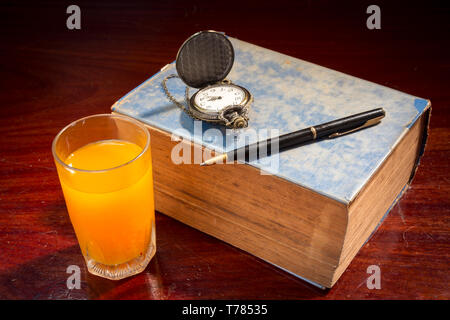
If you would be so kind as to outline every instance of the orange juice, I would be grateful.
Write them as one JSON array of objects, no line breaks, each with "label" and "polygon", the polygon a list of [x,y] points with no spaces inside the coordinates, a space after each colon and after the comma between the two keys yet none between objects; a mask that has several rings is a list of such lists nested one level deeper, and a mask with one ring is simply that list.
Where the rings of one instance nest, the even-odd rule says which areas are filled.
[{"label": "orange juice", "polygon": [[144,258],[148,253],[149,247],[154,241],[154,210],[152,171],[150,152],[146,152],[146,158],[141,157],[136,161],[130,162],[142,153],[143,149],[136,144],[122,140],[104,140],[85,145],[71,153],[64,161],[68,166],[78,169],[71,172],[60,171],[60,179],[69,214],[77,236],[80,247],[86,259],[109,266],[125,263],[137,258]]}]

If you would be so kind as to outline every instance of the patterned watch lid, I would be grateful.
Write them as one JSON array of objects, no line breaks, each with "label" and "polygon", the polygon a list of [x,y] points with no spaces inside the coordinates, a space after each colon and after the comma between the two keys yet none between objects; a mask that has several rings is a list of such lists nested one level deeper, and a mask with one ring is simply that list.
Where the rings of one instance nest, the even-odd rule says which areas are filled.
[{"label": "patterned watch lid", "polygon": [[204,87],[222,80],[227,76],[231,69],[234,61],[234,50],[232,44],[224,34],[213,31],[201,31],[188,38],[182,45],[177,53],[176,64],[177,73],[184,83],[191,87],[198,88]]}]

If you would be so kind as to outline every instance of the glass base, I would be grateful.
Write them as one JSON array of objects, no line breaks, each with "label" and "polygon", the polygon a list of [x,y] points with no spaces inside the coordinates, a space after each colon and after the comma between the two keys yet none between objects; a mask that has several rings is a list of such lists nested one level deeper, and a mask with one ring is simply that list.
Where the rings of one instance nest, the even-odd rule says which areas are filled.
[{"label": "glass base", "polygon": [[106,265],[95,261],[89,257],[85,257],[86,262],[88,270],[91,274],[112,280],[118,280],[126,278],[137,274],[144,271],[150,261],[156,253],[156,245],[155,228],[153,223],[152,228],[152,233],[150,242],[145,254],[142,255],[127,262],[117,265]]}]

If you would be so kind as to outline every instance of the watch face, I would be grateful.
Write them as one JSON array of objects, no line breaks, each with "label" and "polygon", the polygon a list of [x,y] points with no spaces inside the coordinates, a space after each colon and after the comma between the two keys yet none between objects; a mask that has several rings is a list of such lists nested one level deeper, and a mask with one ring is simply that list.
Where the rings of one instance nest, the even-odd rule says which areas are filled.
[{"label": "watch face", "polygon": [[224,108],[231,105],[238,105],[242,104],[246,101],[247,97],[245,90],[237,86],[228,84],[221,84],[219,85],[211,86],[203,89],[197,92],[194,100],[194,104],[198,107],[208,112],[218,112]]}]

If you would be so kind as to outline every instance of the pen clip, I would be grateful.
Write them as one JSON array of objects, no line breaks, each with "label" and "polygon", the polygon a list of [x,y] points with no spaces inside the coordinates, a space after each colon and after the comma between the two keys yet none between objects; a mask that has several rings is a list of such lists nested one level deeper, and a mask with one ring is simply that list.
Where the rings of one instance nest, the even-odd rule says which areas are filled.
[{"label": "pen clip", "polygon": [[378,124],[384,116],[385,115],[381,115],[381,116],[371,119],[370,119],[365,122],[360,126],[356,128],[343,132],[337,132],[332,134],[327,137],[329,138],[333,138],[345,135],[359,130],[365,128]]}]

